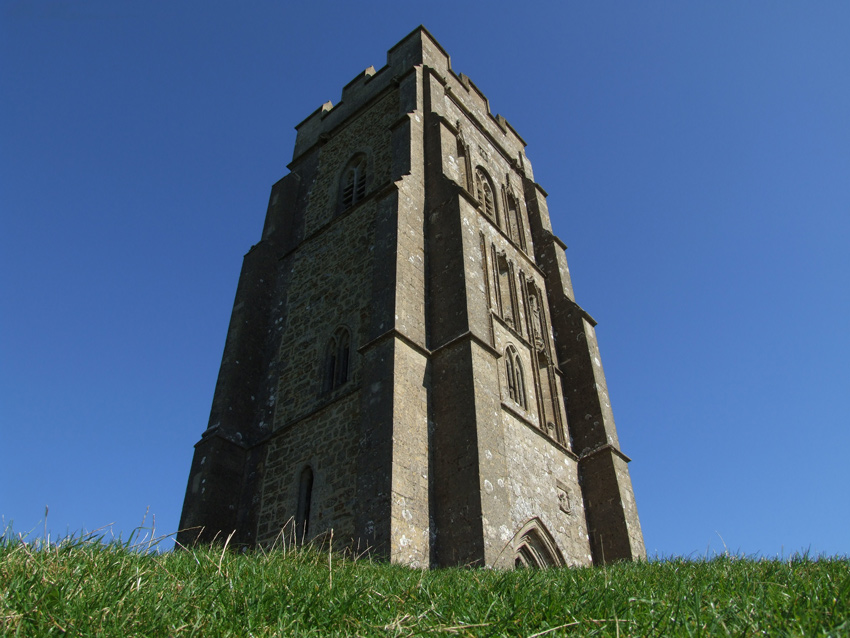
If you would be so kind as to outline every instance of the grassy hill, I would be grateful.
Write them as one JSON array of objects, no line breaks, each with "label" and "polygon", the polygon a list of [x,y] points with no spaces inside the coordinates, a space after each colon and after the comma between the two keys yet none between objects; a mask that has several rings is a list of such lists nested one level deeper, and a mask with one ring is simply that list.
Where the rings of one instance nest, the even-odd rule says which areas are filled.
[{"label": "grassy hill", "polygon": [[128,544],[72,539],[46,546],[7,537],[0,542],[0,636],[45,636],[410,636],[433,635],[470,636],[850,636],[850,562],[847,558],[813,559],[803,555],[780,561],[721,556],[706,560],[674,559],[601,568],[501,571],[462,568],[426,571],[350,558],[310,548],[241,554],[212,547],[165,553],[148,553]]}]

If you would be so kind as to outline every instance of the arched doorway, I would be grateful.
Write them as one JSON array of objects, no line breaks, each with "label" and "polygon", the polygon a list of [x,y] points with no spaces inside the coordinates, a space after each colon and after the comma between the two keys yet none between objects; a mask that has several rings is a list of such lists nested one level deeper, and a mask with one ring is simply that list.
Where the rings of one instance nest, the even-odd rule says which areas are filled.
[{"label": "arched doorway", "polygon": [[532,567],[540,568],[561,566],[565,565],[565,561],[553,538],[541,521],[536,517],[529,520],[514,537],[512,544],[514,551],[514,564],[515,568]]}]

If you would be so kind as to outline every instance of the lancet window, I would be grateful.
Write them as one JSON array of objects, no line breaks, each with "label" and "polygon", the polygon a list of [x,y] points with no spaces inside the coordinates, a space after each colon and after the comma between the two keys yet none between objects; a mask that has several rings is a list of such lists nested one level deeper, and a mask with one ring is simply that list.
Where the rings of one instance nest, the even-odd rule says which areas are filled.
[{"label": "lancet window", "polygon": [[298,497],[295,520],[295,533],[297,542],[302,543],[308,537],[309,529],[309,521],[312,502],[313,472],[310,466],[306,466],[302,471],[299,478]]},{"label": "lancet window", "polygon": [[342,175],[341,203],[342,209],[349,208],[364,198],[366,193],[367,177],[367,161],[365,156],[361,154],[354,157],[349,163]]},{"label": "lancet window", "polygon": [[485,214],[490,218],[495,221],[496,217],[495,201],[494,196],[494,189],[490,178],[482,168],[478,167],[475,174],[475,194],[476,198],[484,210]]},{"label": "lancet window", "polygon": [[522,364],[518,353],[513,346],[508,346],[505,353],[507,383],[508,387],[508,395],[511,400],[524,409],[527,407],[526,394]]},{"label": "lancet window", "polygon": [[323,391],[329,392],[342,385],[348,381],[349,375],[350,347],[350,336],[348,330],[344,328],[339,328],[330,339],[325,350]]}]

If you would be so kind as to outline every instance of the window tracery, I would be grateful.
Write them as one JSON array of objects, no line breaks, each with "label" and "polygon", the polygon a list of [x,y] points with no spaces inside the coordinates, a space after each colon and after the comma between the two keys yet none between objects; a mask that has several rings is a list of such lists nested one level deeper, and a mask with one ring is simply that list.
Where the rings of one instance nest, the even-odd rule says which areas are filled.
[{"label": "window tracery", "polygon": [[486,215],[491,219],[495,221],[496,217],[496,211],[493,185],[489,177],[481,167],[477,167],[475,175],[475,194],[476,198],[483,208]]},{"label": "window tracery", "polygon": [[339,328],[330,339],[326,347],[325,354],[323,392],[329,392],[342,385],[348,381],[349,373],[350,345],[350,336],[348,330],[344,328]]},{"label": "window tracery", "polygon": [[513,542],[515,552],[514,561],[515,568],[524,568],[528,567],[541,568],[560,566],[565,564],[564,558],[551,534],[543,523],[536,517],[528,521],[516,535]]},{"label": "window tracery", "polygon": [[508,388],[508,394],[511,400],[525,410],[527,408],[525,384],[521,360],[517,351],[513,346],[508,346],[505,353],[506,369],[506,373]]}]

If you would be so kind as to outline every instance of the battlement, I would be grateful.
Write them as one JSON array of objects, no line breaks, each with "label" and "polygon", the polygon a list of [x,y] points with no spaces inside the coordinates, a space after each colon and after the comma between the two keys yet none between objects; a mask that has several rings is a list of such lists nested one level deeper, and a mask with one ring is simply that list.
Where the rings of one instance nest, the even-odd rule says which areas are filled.
[{"label": "battlement", "polygon": [[195,447],[178,540],[182,544],[228,539],[233,545],[274,545],[282,537],[299,543],[332,535],[335,544],[416,567],[459,565],[498,567],[580,565],[646,557],[625,455],[619,446],[592,319],[575,301],[563,243],[553,235],[544,191],[534,182],[524,141],[502,115],[492,115],[486,95],[464,74],[453,71],[448,54],[422,26],[390,48],[383,68],[367,67],[344,85],[339,103],[326,102],[300,123],[290,172],[272,188],[262,239],[245,255],[206,433]]},{"label": "battlement", "polygon": [[502,115],[491,113],[488,99],[469,77],[462,73],[458,74],[452,69],[450,56],[424,26],[420,26],[387,51],[387,65],[376,71],[373,65],[358,74],[343,87],[340,101],[335,105],[329,101],[322,105],[296,126],[297,135],[293,158],[293,162],[329,134],[352,115],[390,87],[395,86],[417,67],[426,67],[446,88],[447,93],[467,111],[489,135],[507,157],[516,158],[527,144]]}]

